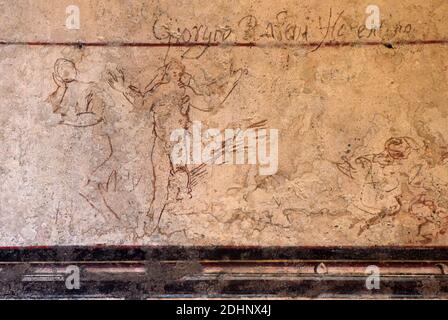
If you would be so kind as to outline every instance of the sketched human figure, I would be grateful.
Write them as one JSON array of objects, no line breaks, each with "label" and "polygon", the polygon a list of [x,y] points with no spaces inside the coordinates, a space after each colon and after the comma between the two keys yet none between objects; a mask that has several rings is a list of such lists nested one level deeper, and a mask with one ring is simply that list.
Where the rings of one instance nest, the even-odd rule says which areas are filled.
[{"label": "sketched human figure", "polygon": [[430,165],[424,161],[425,148],[418,144],[412,137],[404,136],[400,137],[391,137],[385,141],[383,152],[367,154],[356,157],[353,162],[343,157],[344,161],[337,164],[337,168],[344,174],[360,184],[360,194],[353,202],[353,206],[367,214],[367,218],[356,222],[361,223],[358,234],[360,235],[373,226],[379,224],[388,219],[393,219],[397,216],[405,214],[416,220],[417,230],[412,240],[424,244],[435,240],[438,236],[446,233],[447,229],[448,215],[438,195],[445,193],[441,185],[434,183],[434,177],[428,177],[425,171],[431,170]]},{"label": "sketched human figure", "polygon": [[78,75],[78,71],[74,62],[64,58],[58,58],[54,64],[53,79],[58,88],[49,96],[47,100],[53,107],[53,112],[61,115],[61,124],[76,127],[85,127],[94,126],[100,123],[104,120],[103,113],[106,106],[110,100],[104,90],[99,87],[95,82],[84,82],[77,79]]},{"label": "sketched human figure", "polygon": [[[189,130],[191,122],[190,117],[190,111],[194,108],[201,111],[210,112],[221,106],[238,83],[245,70],[233,70],[219,81],[214,81],[208,84],[198,84],[192,75],[188,74],[184,65],[175,59],[158,69],[155,76],[145,88],[139,89],[134,86],[125,83],[125,79],[121,71],[110,72],[108,80],[109,84],[112,88],[121,92],[129,102],[133,104],[135,108],[142,108],[149,111],[148,118],[152,127],[152,137],[148,144],[150,151],[150,161],[152,169],[151,196],[147,212],[140,217],[137,234],[142,235],[151,235],[157,230],[164,211],[169,203],[177,201],[182,192],[184,196],[191,197],[191,188],[192,170],[185,165],[177,165],[172,162],[170,157],[174,144],[170,139],[171,133],[177,129]],[[199,107],[203,105],[207,107]]]},{"label": "sketched human figure", "polygon": [[[80,171],[84,171],[86,182],[82,185],[79,195],[87,201],[89,205],[99,211],[112,213],[115,218],[119,219],[118,215],[108,205],[102,193],[103,186],[109,183],[112,173],[98,174],[99,169],[106,164],[110,157],[110,153],[113,148],[110,136],[105,126],[108,112],[114,105],[112,98],[107,94],[106,87],[99,82],[90,81],[86,82],[79,79],[79,73],[74,62],[64,58],[58,58],[54,64],[53,79],[57,87],[54,92],[50,94],[47,100],[52,106],[52,112],[61,116],[59,124],[73,128],[77,133],[83,152],[87,149],[89,154],[87,161],[80,161],[76,163]],[[79,135],[83,135],[84,139],[79,139]],[[79,149],[77,153],[83,153]]]}]

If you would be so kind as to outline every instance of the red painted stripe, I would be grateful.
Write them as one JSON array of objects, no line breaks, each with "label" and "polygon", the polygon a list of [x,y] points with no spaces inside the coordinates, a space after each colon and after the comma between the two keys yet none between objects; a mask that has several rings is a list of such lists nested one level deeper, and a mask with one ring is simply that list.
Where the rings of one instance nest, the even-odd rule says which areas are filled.
[{"label": "red painted stripe", "polygon": [[322,42],[292,43],[274,42],[270,43],[240,42],[218,43],[197,42],[191,43],[174,43],[152,42],[116,42],[112,41],[108,42],[58,42],[36,41],[29,42],[25,41],[0,41],[0,45],[7,46],[59,46],[114,47],[193,47],[197,46],[202,47],[239,47],[282,48],[286,47],[299,48],[332,47],[343,47],[352,46],[356,47],[369,46],[382,46],[393,45],[402,46],[425,45],[444,45],[448,44],[448,39],[433,39],[431,40],[413,40],[383,41],[332,41]]}]

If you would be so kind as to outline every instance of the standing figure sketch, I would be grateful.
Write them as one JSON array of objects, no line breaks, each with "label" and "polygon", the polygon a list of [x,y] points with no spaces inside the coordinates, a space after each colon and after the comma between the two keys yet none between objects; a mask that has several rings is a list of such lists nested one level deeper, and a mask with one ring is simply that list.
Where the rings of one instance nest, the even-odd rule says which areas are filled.
[{"label": "standing figure sketch", "polygon": [[[114,89],[120,91],[135,108],[142,108],[149,111],[149,115],[152,128],[152,137],[148,144],[150,151],[150,161],[152,169],[151,200],[146,213],[139,217],[139,236],[152,234],[158,229],[160,221],[167,205],[172,201],[178,201],[181,192],[187,197],[191,197],[191,186],[192,174],[200,172],[200,170],[193,171],[185,165],[176,165],[171,160],[171,153],[174,143],[170,141],[170,134],[177,129],[189,130],[191,122],[190,112],[193,108],[205,112],[211,112],[222,105],[237,85],[242,76],[247,71],[242,69],[232,70],[224,79],[207,84],[198,84],[192,75],[186,72],[185,66],[177,60],[172,60],[160,68],[149,84],[141,90],[132,85],[125,83],[125,77],[121,71],[109,72],[108,84]],[[183,181],[183,186],[174,190],[175,181]],[[197,107],[206,104],[206,108]]]}]

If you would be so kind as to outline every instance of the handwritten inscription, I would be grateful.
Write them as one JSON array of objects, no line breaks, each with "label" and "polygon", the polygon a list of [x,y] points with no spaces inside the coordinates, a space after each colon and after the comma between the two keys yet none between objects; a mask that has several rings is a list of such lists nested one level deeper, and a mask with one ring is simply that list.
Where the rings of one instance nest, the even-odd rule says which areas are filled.
[{"label": "handwritten inscription", "polygon": [[237,42],[253,42],[263,40],[275,41],[284,43],[315,44],[317,49],[326,41],[343,41],[347,39],[362,40],[379,40],[390,41],[408,35],[414,31],[411,23],[383,19],[380,28],[369,30],[363,21],[349,23],[345,16],[345,10],[336,11],[331,8],[327,16],[319,16],[313,19],[307,16],[301,20],[306,22],[299,23],[287,10],[277,12],[271,20],[265,21],[254,15],[247,15],[236,19],[234,25],[212,26],[200,23],[188,26],[173,25],[171,21],[160,17],[155,20],[152,27],[152,34],[155,39],[172,44],[215,44]]}]

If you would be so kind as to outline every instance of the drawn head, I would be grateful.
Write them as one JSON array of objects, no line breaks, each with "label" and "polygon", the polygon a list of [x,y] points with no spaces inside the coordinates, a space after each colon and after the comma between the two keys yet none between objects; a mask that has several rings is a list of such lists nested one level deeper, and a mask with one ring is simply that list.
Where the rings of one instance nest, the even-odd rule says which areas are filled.
[{"label": "drawn head", "polygon": [[185,72],[185,67],[182,63],[178,61],[173,59],[167,64],[166,73],[167,79],[170,81],[180,81]]},{"label": "drawn head", "polygon": [[77,76],[77,70],[75,64],[71,61],[67,59],[62,58],[58,58],[60,59],[57,59],[54,65],[54,73],[56,77],[60,80],[65,83],[69,83],[75,80]]},{"label": "drawn head", "polygon": [[412,152],[412,148],[411,143],[415,144],[415,143],[412,139],[405,137],[394,137],[389,139],[388,139],[385,144],[385,149],[390,157],[394,159],[407,159],[411,152]]}]

